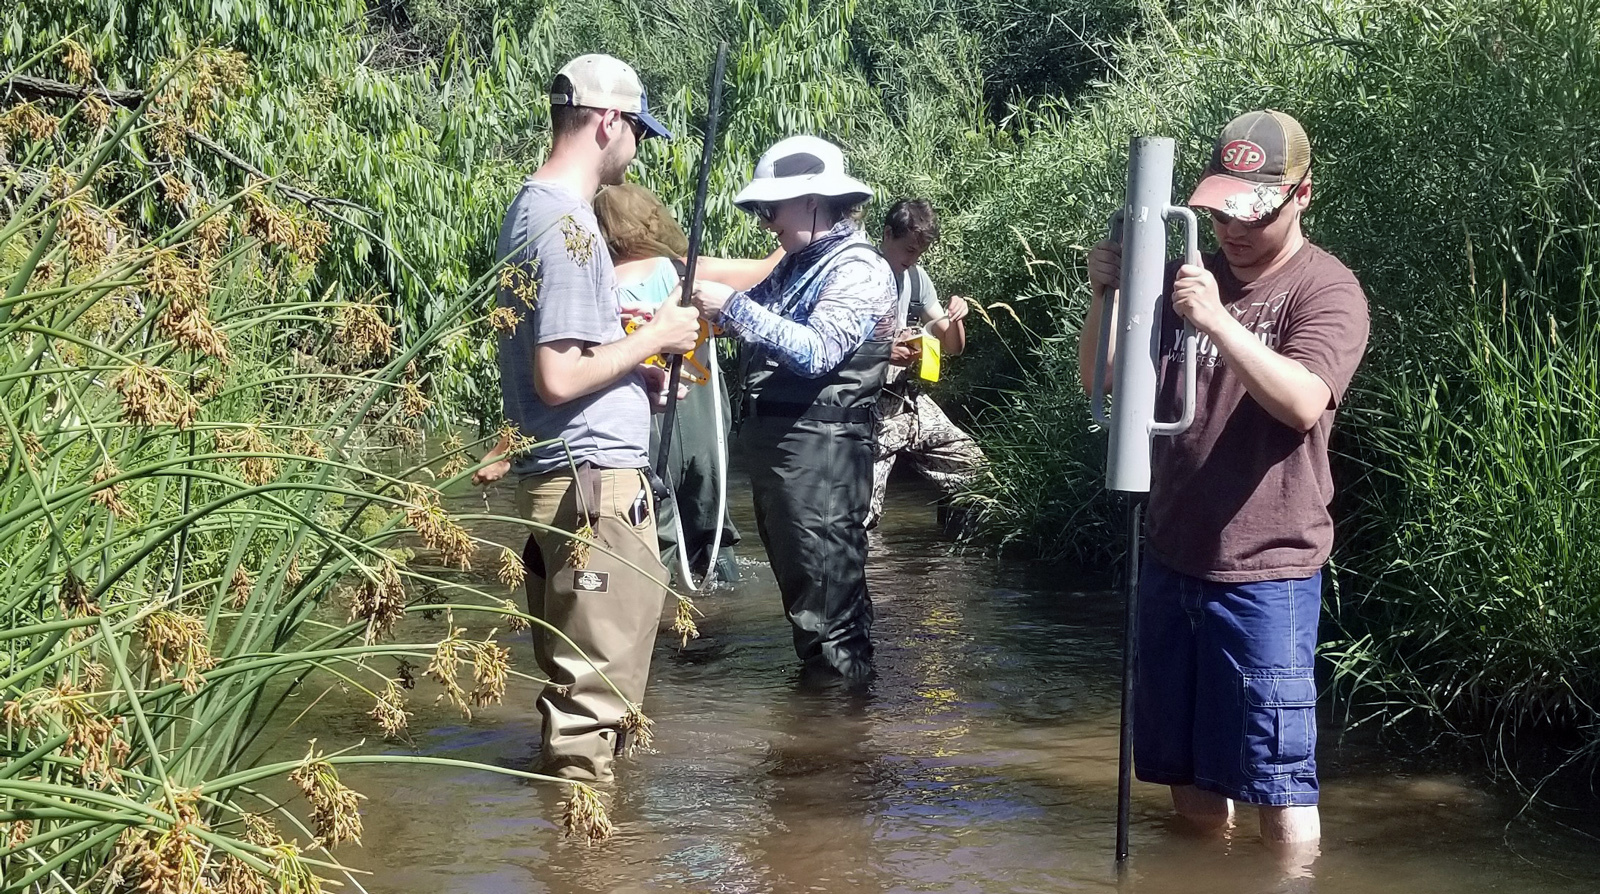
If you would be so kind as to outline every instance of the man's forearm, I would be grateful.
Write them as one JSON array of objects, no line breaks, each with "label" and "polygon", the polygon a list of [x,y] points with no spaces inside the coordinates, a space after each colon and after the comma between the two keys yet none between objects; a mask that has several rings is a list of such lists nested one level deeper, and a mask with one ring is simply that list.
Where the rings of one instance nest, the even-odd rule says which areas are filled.
[{"label": "man's forearm", "polygon": [[[1078,360],[1081,385],[1086,393],[1092,392],[1094,379],[1094,364],[1104,313],[1115,313],[1117,293],[1113,290],[1108,301],[1097,288],[1092,294],[1091,303],[1079,335]],[[1106,371],[1106,389],[1109,394],[1111,386],[1111,371],[1116,348],[1117,334],[1113,328],[1104,363]]]},{"label": "man's forearm", "polygon": [[535,368],[536,387],[542,400],[553,407],[610,387],[634,371],[648,358],[659,352],[659,341],[651,336],[647,330],[639,330],[618,341],[602,345],[586,346],[574,340],[541,345],[537,350]]},{"label": "man's forearm", "polygon": [[1279,422],[1303,434],[1313,428],[1331,401],[1331,391],[1326,383],[1297,360],[1277,353],[1247,328],[1229,316],[1215,331],[1208,334],[1220,355],[1241,381],[1252,398]]},{"label": "man's forearm", "polygon": [[942,353],[949,356],[958,356],[964,352],[966,342],[964,320],[952,323],[946,316],[928,323],[927,331],[938,339]]}]

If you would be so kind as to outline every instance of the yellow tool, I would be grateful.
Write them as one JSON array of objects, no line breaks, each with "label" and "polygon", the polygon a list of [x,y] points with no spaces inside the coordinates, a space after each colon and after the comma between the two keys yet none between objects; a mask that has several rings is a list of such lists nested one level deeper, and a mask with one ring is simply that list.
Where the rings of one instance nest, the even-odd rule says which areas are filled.
[{"label": "yellow tool", "polygon": [[918,367],[918,376],[921,380],[932,383],[939,381],[941,365],[940,344],[939,339],[924,328],[920,335],[920,363]]},{"label": "yellow tool", "polygon": [[[684,380],[696,385],[704,384],[710,379],[710,370],[697,359],[697,354],[712,333],[710,325],[701,319],[699,332],[693,349],[684,355],[684,363],[680,376]],[[631,334],[648,319],[629,314],[625,316],[623,323],[625,333]],[[659,355],[648,357],[645,362],[663,369],[670,369],[669,360]]]}]

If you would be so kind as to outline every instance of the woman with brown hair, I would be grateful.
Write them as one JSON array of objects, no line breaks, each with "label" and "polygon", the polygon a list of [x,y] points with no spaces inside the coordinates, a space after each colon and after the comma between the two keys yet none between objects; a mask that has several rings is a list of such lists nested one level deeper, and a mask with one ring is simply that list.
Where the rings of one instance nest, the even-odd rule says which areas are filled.
[{"label": "woman with brown hair", "polygon": [[[739,578],[732,547],[741,538],[726,514],[726,439],[731,418],[726,391],[715,371],[714,347],[708,342],[698,349],[693,360],[708,374],[703,383],[690,384],[677,410],[667,467],[674,499],[658,508],[659,530],[666,566],[687,568],[696,576],[715,572],[718,580],[731,582]],[[603,189],[592,205],[615,266],[618,297],[625,317],[646,318],[671,297],[680,284],[688,239],[671,213],[653,192],[636,184],[626,183]],[[764,279],[782,255],[782,250],[763,260],[730,259],[702,256],[697,261],[697,279],[712,280],[737,289],[747,289]],[[654,462],[660,458],[660,417],[655,419],[650,453]],[[685,563],[675,563],[673,556],[680,548],[673,514],[681,525]],[[715,569],[709,568],[714,544],[717,552]]]}]

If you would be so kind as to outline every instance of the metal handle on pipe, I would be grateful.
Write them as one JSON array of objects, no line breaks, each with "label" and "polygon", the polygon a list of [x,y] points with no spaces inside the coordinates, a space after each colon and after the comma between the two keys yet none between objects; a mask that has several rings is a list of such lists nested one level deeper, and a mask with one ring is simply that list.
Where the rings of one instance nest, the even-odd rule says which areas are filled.
[{"label": "metal handle on pipe", "polygon": [[[1191,322],[1186,321],[1183,333],[1184,355],[1184,397],[1179,420],[1172,422],[1152,422],[1150,430],[1153,435],[1176,435],[1185,431],[1192,425],[1195,415],[1197,394],[1196,389],[1198,345],[1198,334]],[[1169,206],[1163,212],[1163,218],[1169,220],[1176,216],[1183,225],[1185,246],[1184,259],[1187,265],[1199,266],[1202,262],[1198,247],[1198,222],[1195,214],[1190,208],[1181,206]]]},{"label": "metal handle on pipe", "polygon": [[[1107,300],[1101,307],[1101,324],[1093,360],[1094,366],[1090,399],[1092,418],[1103,427],[1110,427],[1111,421],[1104,411],[1104,401],[1106,394],[1106,361],[1110,351],[1110,342],[1114,317]],[[1121,243],[1123,236],[1124,209],[1119,209],[1110,216],[1108,240]]]}]

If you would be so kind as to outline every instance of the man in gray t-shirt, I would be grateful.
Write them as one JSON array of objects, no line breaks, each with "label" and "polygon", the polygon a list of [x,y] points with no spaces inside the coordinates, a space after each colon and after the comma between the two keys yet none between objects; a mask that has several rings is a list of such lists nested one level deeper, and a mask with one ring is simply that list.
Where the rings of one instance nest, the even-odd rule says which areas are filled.
[{"label": "man in gray t-shirt", "polygon": [[[628,371],[613,385],[555,406],[544,402],[535,384],[536,346],[567,340],[603,346],[624,339],[612,263],[589,203],[564,184],[529,177],[515,198],[506,216],[497,244],[497,257],[508,259],[498,303],[520,317],[514,329],[501,340],[499,356],[505,416],[523,435],[541,440],[563,439],[526,452],[512,459],[512,471],[519,476],[542,474],[569,466],[569,459],[611,469],[636,469],[648,466],[650,408],[641,371]],[[533,308],[526,306],[525,297],[534,297]]]},{"label": "man in gray t-shirt", "polygon": [[[549,681],[536,702],[542,718],[541,772],[572,779],[607,781],[625,729],[639,721],[649,662],[665,593],[647,467],[651,399],[665,384],[661,370],[642,365],[651,355],[688,352],[699,333],[698,313],[670,302],[630,335],[622,329],[612,264],[589,203],[601,185],[621,182],[642,138],[669,134],[649,115],[643,86],[630,66],[607,55],[587,55],[567,63],[551,86],[552,149],[544,164],[527,180],[508,210],[496,246],[502,262],[497,313],[504,413],[523,438],[545,443],[481,469],[475,480],[486,482],[516,471],[518,514],[536,524],[524,550],[529,613],[543,623],[534,630],[537,661]],[[512,446],[504,441],[493,452],[502,454]]]}]

